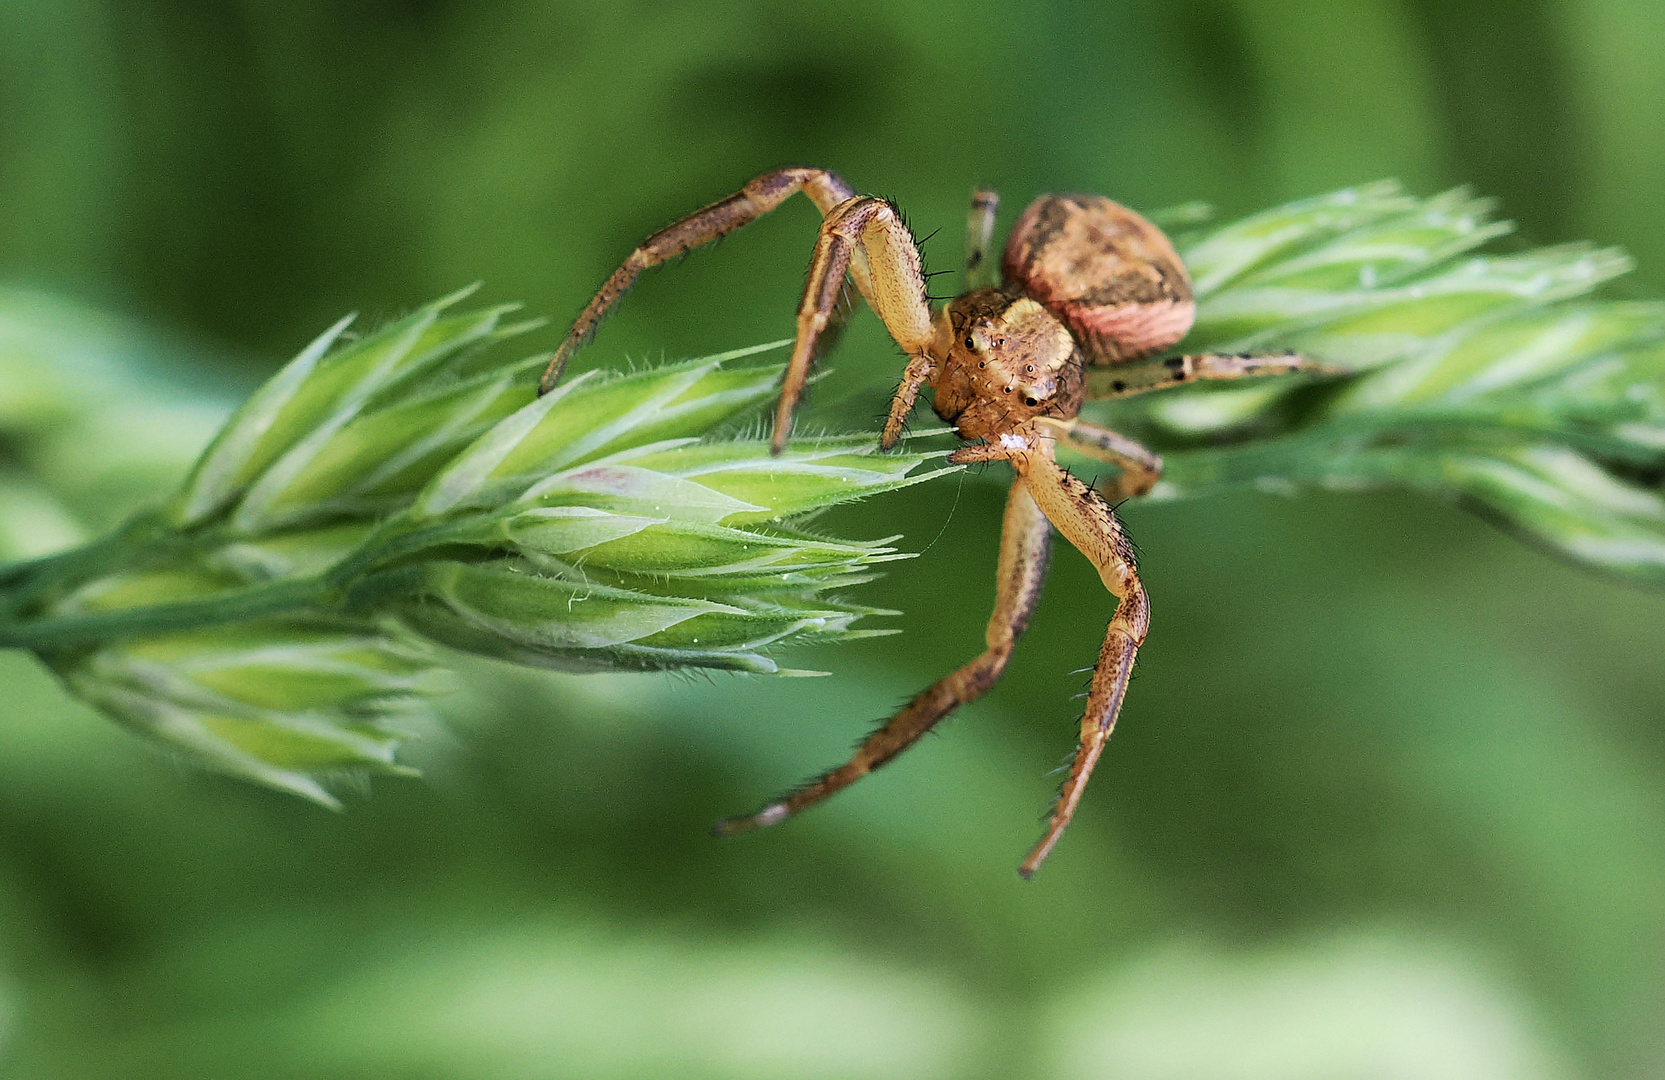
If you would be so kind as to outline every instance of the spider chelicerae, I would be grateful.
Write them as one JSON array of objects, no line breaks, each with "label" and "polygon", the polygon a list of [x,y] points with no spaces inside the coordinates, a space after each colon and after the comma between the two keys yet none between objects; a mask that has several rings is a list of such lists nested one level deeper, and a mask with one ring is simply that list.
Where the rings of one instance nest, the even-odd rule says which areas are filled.
[{"label": "spider chelicerae", "polygon": [[[836,317],[847,276],[909,358],[880,439],[884,450],[896,445],[922,385],[932,387],[934,411],[968,442],[947,458],[952,463],[1007,462],[1015,473],[1004,512],[995,604],[982,654],[922,692],[862,743],[851,759],[749,816],[724,820],[713,831],[726,835],[775,824],[837,792],[907,749],[955,708],[981,696],[999,679],[1035,608],[1049,560],[1053,527],[1091,561],[1118,604],[1094,670],[1072,765],[1056,799],[1044,835],[1019,868],[1027,878],[1050,853],[1070,821],[1117,719],[1138,649],[1147,635],[1150,609],[1131,546],[1111,505],[1151,490],[1161,473],[1161,457],[1130,438],[1078,418],[1084,401],[1143,393],[1191,382],[1326,368],[1292,354],[1261,356],[1161,355],[1186,336],[1196,312],[1187,268],[1163,232],[1136,213],[1098,195],[1045,195],[1026,208],[1007,238],[997,286],[972,289],[935,310],[928,297],[918,245],[894,203],[856,193],[841,177],[820,168],[783,168],[757,177],[739,191],[653,234],[630,255],[580,314],[542,377],[540,395],[554,388],[566,363],[641,272],[752,222],[800,191],[824,214],[797,318],[796,340],[775,413],[772,450],[783,451],[821,338]],[[999,200],[982,188],[973,195],[968,223],[967,269],[973,280],[983,274]],[[1120,469],[1096,489],[1059,466],[1053,454],[1058,443]]]}]

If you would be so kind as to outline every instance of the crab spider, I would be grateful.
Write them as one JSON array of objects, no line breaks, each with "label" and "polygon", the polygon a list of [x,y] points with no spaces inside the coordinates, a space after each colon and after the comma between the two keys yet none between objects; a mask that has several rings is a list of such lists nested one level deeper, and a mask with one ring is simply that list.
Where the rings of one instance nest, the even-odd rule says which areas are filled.
[{"label": "crab spider", "polygon": [[[798,312],[796,338],[775,413],[772,449],[783,451],[822,336],[833,320],[847,276],[909,358],[880,438],[883,449],[894,447],[922,386],[933,388],[933,409],[969,443],[949,456],[950,463],[1007,462],[1015,474],[1005,508],[994,609],[982,654],[922,692],[863,742],[851,759],[749,816],[724,820],[713,831],[726,835],[775,824],[841,790],[905,750],[954,709],[981,696],[999,679],[1032,614],[1046,573],[1054,528],[1091,561],[1117,604],[1093,674],[1076,751],[1041,839],[1019,867],[1028,878],[1059,842],[1117,720],[1136,655],[1149,629],[1149,605],[1132,549],[1111,504],[1149,491],[1161,474],[1161,458],[1132,439],[1078,419],[1084,400],[1159,390],[1188,382],[1327,368],[1294,355],[1234,357],[1207,355],[1160,357],[1189,331],[1196,311],[1187,269],[1166,236],[1141,216],[1101,196],[1044,195],[1025,209],[1007,239],[998,286],[974,288],[936,310],[930,305],[918,246],[893,203],[856,193],[840,176],[816,168],[785,168],[762,175],[735,193],[653,234],[628,257],[580,314],[543,375],[540,394],[555,387],[564,366],[641,272],[739,228],[803,191],[824,215]],[[968,224],[967,271],[974,278],[982,273],[999,200],[991,190],[975,193]],[[1059,443],[1121,470],[1098,491],[1058,466],[1053,452]]]}]

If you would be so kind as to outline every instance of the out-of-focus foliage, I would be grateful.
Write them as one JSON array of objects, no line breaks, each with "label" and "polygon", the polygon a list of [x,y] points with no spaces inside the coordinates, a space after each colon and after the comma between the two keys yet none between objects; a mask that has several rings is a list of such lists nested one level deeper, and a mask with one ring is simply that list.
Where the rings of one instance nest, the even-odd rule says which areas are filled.
[{"label": "out-of-focus foliage", "polygon": [[[230,400],[230,380],[222,379],[219,394],[200,354],[112,317],[38,291],[0,287],[0,510],[0,562],[63,550],[116,523],[176,480],[225,416]],[[182,387],[182,353],[197,361],[196,377],[211,386]]]},{"label": "out-of-focus foliage", "polygon": [[[452,709],[457,736],[416,745],[427,781],[384,783],[344,814],[173,769],[15,656],[0,666],[0,1059],[11,1073],[47,1077],[378,1076],[1553,1077],[1658,1074],[1665,870],[1665,640],[1659,598],[1562,565],[1432,500],[1389,494],[1272,499],[1240,494],[1124,507],[1152,594],[1154,623],[1124,721],[1065,848],[1030,887],[1009,874],[1056,782],[1043,774],[1069,746],[1082,666],[1095,655],[1109,606],[1089,566],[1061,550],[1038,616],[1000,687],[913,753],[787,829],[719,845],[705,826],[840,758],[872,721],[980,647],[1002,498],[972,474],[832,511],[817,526],[927,550],[888,573],[883,595],[904,635],[793,658],[836,677],[687,684],[654,674],[526,678],[497,663],[468,672]],[[1100,3],[884,4],[0,4],[0,261],[9,279],[76,294],[215,347],[241,397],[320,327],[358,306],[370,326],[470,279],[557,319],[572,313],[640,236],[780,162],[824,163],[906,207],[934,270],[953,268],[969,187],[995,183],[1012,214],[1041,190],[1100,191],[1141,209],[1209,201],[1222,219],[1389,175],[1424,193],[1466,183],[1497,197],[1529,246],[1593,239],[1637,258],[1613,296],[1665,293],[1665,9],[1635,0]],[[581,361],[693,356],[787,335],[814,225],[807,206],[789,206],[714,250],[646,277]],[[806,418],[831,430],[869,430],[896,375],[895,351],[866,314],[855,320]],[[0,446],[12,471],[90,536],[112,520],[81,515],[171,487],[214,426],[199,422],[169,474],[80,502]],[[98,425],[114,448],[74,459],[110,473],[161,442]],[[138,403],[158,381],[147,372],[105,400]]]}]

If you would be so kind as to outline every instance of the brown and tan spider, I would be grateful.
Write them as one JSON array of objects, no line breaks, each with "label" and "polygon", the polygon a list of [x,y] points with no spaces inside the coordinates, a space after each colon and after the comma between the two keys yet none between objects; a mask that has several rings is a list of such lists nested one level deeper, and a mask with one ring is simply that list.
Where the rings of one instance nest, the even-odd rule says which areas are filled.
[{"label": "brown and tan spider", "polygon": [[[1128,540],[1110,504],[1149,491],[1161,473],[1161,458],[1135,441],[1077,418],[1089,391],[1088,366],[1108,366],[1110,378],[1092,378],[1095,398],[1128,396],[1188,382],[1321,368],[1293,355],[1245,357],[1190,355],[1150,359],[1182,340],[1194,320],[1195,304],[1186,267],[1157,226],[1104,197],[1045,195],[1027,207],[1007,239],[1000,286],[974,289],[933,311],[916,242],[893,203],[857,193],[831,171],[788,167],[760,176],[735,193],[652,235],[628,257],[579,316],[542,377],[540,394],[554,387],[566,362],[643,271],[748,224],[802,190],[824,215],[797,318],[797,335],[775,416],[773,451],[783,450],[822,335],[835,315],[847,274],[909,359],[881,438],[883,449],[895,446],[922,384],[933,387],[935,412],[970,443],[949,456],[951,463],[1008,461],[1015,473],[1004,515],[995,604],[983,654],[922,692],[864,742],[850,759],[751,816],[720,821],[714,831],[726,835],[777,823],[841,790],[909,747],[954,709],[981,696],[998,680],[1033,612],[1047,568],[1054,527],[1091,561],[1118,604],[1094,671],[1075,755],[1041,840],[1019,867],[1027,878],[1051,852],[1074,813],[1085,785],[1115,725],[1138,649],[1146,637],[1150,609]],[[984,262],[998,204],[994,192],[980,189],[973,197],[968,225],[967,268],[975,276]],[[1098,491],[1055,463],[1058,442],[1121,470]]]}]

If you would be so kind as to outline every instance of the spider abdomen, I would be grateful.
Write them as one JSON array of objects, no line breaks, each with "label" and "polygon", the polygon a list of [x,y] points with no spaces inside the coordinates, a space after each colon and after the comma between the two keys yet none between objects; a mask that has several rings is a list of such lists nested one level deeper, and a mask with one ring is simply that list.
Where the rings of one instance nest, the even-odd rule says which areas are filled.
[{"label": "spider abdomen", "polygon": [[1164,234],[1138,214],[1104,197],[1085,195],[1047,195],[1030,204],[1013,228],[1004,251],[1002,267],[1007,280],[1046,306],[1078,336],[1094,363],[1116,363],[1138,359],[1173,345],[1186,335],[1195,317],[1195,304],[1186,267]]}]

